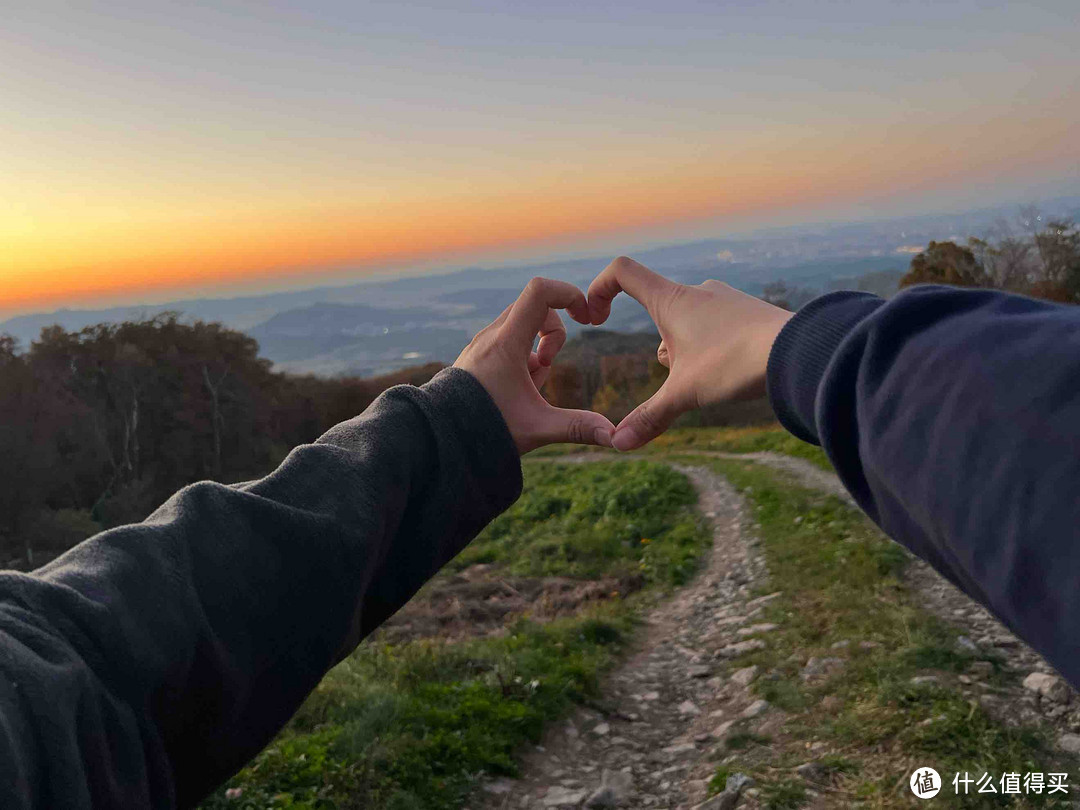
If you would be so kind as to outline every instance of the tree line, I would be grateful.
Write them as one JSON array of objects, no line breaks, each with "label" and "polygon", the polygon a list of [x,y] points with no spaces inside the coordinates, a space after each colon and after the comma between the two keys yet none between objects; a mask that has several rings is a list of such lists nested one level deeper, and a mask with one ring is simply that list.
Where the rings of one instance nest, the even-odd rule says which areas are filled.
[{"label": "tree line", "polygon": [[200,480],[238,481],[259,477],[277,465],[292,447],[315,439],[328,428],[363,411],[382,390],[400,382],[421,385],[442,366],[434,364],[407,369],[386,377],[330,379],[275,373],[251,337],[216,323],[183,323],[175,312],[144,321],[94,325],[73,333],[51,326],[23,353],[10,335],[0,337],[0,564],[35,566],[97,530],[142,519],[181,486]]}]

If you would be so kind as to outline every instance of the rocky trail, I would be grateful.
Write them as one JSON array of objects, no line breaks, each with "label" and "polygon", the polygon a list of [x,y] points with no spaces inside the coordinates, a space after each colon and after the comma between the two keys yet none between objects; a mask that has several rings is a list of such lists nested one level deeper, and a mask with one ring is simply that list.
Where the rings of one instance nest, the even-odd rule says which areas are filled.
[{"label": "rocky trail", "polygon": [[[698,493],[700,513],[711,522],[714,543],[698,575],[688,584],[651,610],[635,648],[605,681],[602,698],[551,727],[539,745],[525,753],[520,779],[499,779],[486,783],[469,805],[473,810],[492,810],[589,807],[693,808],[707,810],[761,807],[753,781],[733,774],[723,792],[707,799],[708,781],[717,768],[717,751],[731,734],[783,735],[786,713],[751,694],[751,685],[761,674],[756,666],[734,669],[726,660],[767,644],[772,625],[759,619],[761,608],[777,594],[753,597],[768,590],[768,571],[756,547],[752,518],[742,497],[723,477],[702,466],[671,465],[688,476]],[[1063,750],[1080,754],[1080,702],[1048,664],[983,609],[918,560],[907,566],[908,585],[921,595],[926,607],[956,630],[958,645],[996,655],[1009,675],[1008,686],[992,685],[976,674],[956,676],[954,686],[1009,724],[1038,724],[1053,734]],[[781,471],[799,485],[851,500],[835,476],[803,460],[774,453],[698,453],[694,455],[750,460]],[[804,807],[831,807],[831,797],[814,790],[813,761],[819,743],[812,743],[807,752],[808,764],[796,770],[810,785]],[[559,462],[610,461],[611,457],[586,454],[550,459]],[[823,666],[831,659],[810,659],[804,671]]]}]

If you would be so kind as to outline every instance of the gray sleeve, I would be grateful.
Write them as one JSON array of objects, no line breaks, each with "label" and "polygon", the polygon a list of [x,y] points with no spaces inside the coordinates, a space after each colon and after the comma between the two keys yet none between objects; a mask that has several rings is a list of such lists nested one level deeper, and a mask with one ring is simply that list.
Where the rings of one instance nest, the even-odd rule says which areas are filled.
[{"label": "gray sleeve", "polygon": [[497,408],[481,385],[467,372],[448,368],[423,387],[399,386],[384,393],[365,413],[330,430],[315,443],[295,448],[277,470],[261,480],[233,486],[204,482],[185,487],[142,523],[99,533],[33,574],[0,572],[0,806],[5,808],[184,807],[193,805],[264,747],[331,667],[414,594],[419,587],[521,493],[521,468],[515,445]]}]

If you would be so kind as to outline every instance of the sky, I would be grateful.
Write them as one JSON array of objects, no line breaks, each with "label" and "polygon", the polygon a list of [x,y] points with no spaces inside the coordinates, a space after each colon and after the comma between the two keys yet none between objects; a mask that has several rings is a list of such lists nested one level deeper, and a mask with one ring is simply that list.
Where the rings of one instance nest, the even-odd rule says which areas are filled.
[{"label": "sky", "polygon": [[1075,2],[735,1],[356,2],[68,2],[5,2],[0,49],[0,314],[307,286],[386,273],[411,272],[722,235],[751,227],[944,210],[1076,191],[1080,183],[1080,9]]}]

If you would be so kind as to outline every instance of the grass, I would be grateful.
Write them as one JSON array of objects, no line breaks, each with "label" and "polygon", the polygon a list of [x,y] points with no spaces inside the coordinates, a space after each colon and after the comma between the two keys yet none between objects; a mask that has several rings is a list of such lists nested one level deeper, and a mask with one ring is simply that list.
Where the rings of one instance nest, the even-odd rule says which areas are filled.
[{"label": "grass", "polygon": [[524,576],[562,576],[592,580],[601,576],[643,577],[648,584],[667,586],[682,585],[693,570],[703,546],[704,533],[690,510],[697,497],[687,478],[665,466],[646,462],[578,465],[534,464],[525,466],[524,497],[497,519],[447,567],[457,571],[478,563],[497,563],[509,574]]},{"label": "grass", "polygon": [[[815,758],[825,767],[837,806],[897,807],[915,805],[905,777],[918,765],[930,765],[941,773],[947,787],[935,798],[936,806],[995,807],[1000,796],[954,796],[951,781],[954,772],[986,772],[1069,771],[1044,737],[1033,729],[1010,727],[991,717],[978,702],[964,695],[954,677],[977,658],[955,646],[955,632],[922,608],[900,579],[908,554],[883,536],[864,518],[838,499],[800,488],[772,471],[745,461],[709,461],[748,498],[770,573],[769,589],[783,592],[763,609],[760,619],[781,625],[769,637],[768,647],[739,658],[732,667],[757,663],[764,674],[753,685],[757,694],[792,714],[785,722],[783,740],[774,738],[766,748],[745,731],[731,737],[718,773],[747,772],[759,782],[764,807],[796,807],[804,800],[802,783],[791,779],[791,769],[811,758],[806,749],[812,743],[824,743],[827,756]],[[811,682],[801,677],[802,666],[811,656],[840,658],[843,664],[833,676]],[[1009,806],[1054,806],[1056,797],[1015,796]],[[940,683],[912,683],[912,677],[932,673],[942,679]]]},{"label": "grass", "polygon": [[[329,673],[276,741],[203,804],[204,808],[244,810],[259,808],[364,808],[452,810],[461,806],[481,775],[515,774],[515,754],[524,743],[537,741],[545,724],[577,703],[596,697],[601,674],[615,662],[631,635],[644,598],[612,598],[574,616],[543,624],[519,617],[502,635],[458,641],[418,640],[389,645],[375,636]],[[478,562],[520,576],[558,576],[586,580],[613,576],[631,579],[645,592],[680,585],[691,574],[708,538],[691,507],[696,497],[685,477],[660,464],[636,462],[616,465],[527,464],[525,494],[448,566],[443,578]]]},{"label": "grass", "polygon": [[[708,452],[748,453],[761,452],[774,452],[804,459],[827,471],[832,471],[833,467],[821,448],[801,441],[779,426],[738,428],[680,428],[670,430],[636,452],[646,454],[658,454]],[[531,453],[531,457],[553,457],[584,452],[614,454],[615,451],[561,444],[549,446]]]}]

